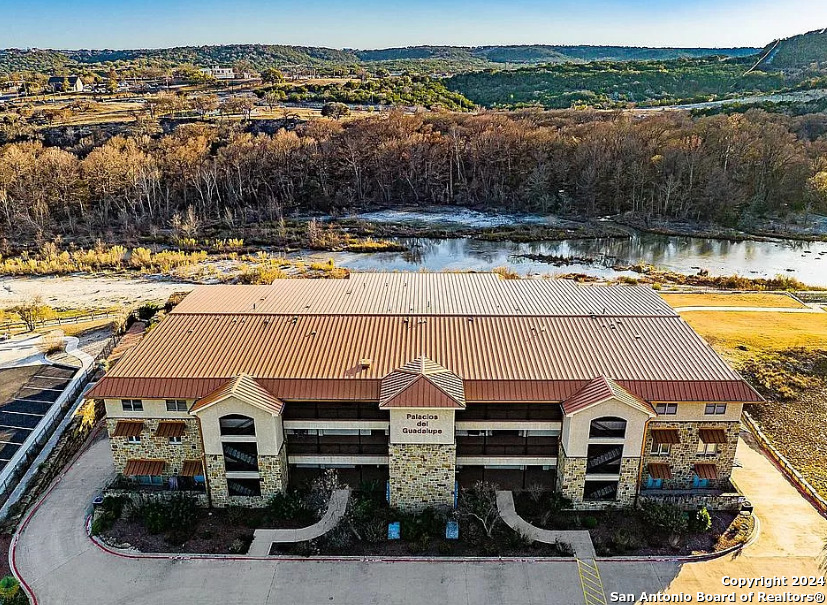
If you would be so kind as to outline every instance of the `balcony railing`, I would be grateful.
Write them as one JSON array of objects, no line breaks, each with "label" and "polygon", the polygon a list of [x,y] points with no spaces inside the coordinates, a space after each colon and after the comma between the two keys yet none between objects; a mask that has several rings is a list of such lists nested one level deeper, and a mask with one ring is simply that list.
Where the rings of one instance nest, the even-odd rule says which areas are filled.
[{"label": "balcony railing", "polygon": [[458,456],[492,456],[496,457],[523,456],[553,458],[557,457],[559,448],[557,438],[541,437],[497,436],[482,437],[458,436],[456,440]]},{"label": "balcony railing", "polygon": [[287,439],[287,455],[388,455],[388,438],[384,435],[320,436],[314,435],[289,435]]}]

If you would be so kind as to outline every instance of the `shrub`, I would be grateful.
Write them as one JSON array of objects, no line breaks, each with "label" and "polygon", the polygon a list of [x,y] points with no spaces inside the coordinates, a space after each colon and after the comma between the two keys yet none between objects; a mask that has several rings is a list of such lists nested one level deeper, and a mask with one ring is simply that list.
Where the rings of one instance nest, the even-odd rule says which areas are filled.
[{"label": "shrub", "polygon": [[595,529],[598,525],[598,521],[596,517],[592,516],[587,516],[582,519],[582,524],[584,528],[589,529]]},{"label": "shrub", "polygon": [[644,521],[653,527],[662,531],[677,535],[686,534],[688,527],[687,517],[682,510],[672,505],[666,503],[646,502],[641,508],[641,513]]},{"label": "shrub", "polygon": [[313,511],[307,505],[302,494],[297,491],[292,489],[283,493],[279,493],[272,497],[268,503],[266,513],[270,522],[275,523],[282,523],[288,521],[292,521],[302,525],[311,525],[314,521]]},{"label": "shrub", "polygon": [[197,522],[198,512],[195,499],[189,495],[181,494],[175,494],[166,501],[147,501],[142,504],[139,511],[139,515],[148,531],[153,534],[161,533],[172,530],[191,534]]},{"label": "shrub", "polygon": [[19,582],[12,576],[4,576],[0,581],[0,597],[4,602],[9,602],[17,596],[20,590]]},{"label": "shrub", "polygon": [[689,530],[694,533],[704,533],[710,530],[712,525],[712,518],[706,507],[703,507],[694,514],[690,516],[689,523]]},{"label": "shrub", "polygon": [[148,320],[152,318],[160,308],[156,303],[148,302],[138,308],[137,312],[138,316],[141,320]]},{"label": "shrub", "polygon": [[247,534],[235,538],[228,548],[228,551],[233,554],[243,554],[247,552],[251,543],[253,539],[253,534],[248,535]]}]

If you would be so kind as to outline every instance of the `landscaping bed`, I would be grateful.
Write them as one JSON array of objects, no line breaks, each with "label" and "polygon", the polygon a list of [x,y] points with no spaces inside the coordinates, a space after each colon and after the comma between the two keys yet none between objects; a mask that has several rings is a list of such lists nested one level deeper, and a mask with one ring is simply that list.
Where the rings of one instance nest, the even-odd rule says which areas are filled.
[{"label": "landscaping bed", "polygon": [[669,505],[648,505],[640,509],[621,508],[605,511],[577,511],[565,510],[571,504],[556,493],[527,491],[514,493],[516,512],[532,525],[548,530],[588,530],[598,556],[679,556],[717,552],[746,541],[752,530],[752,518],[728,512],[683,512]]},{"label": "landscaping bed", "polygon": [[[271,554],[302,556],[490,556],[560,557],[573,555],[570,545],[531,543],[503,523],[498,514],[494,486],[482,483],[476,488],[462,491],[457,511],[424,510],[418,513],[404,513],[389,507],[379,486],[367,484],[352,492],[345,515],[336,528],[316,540],[275,546]],[[262,509],[230,508],[209,510],[196,507],[193,497],[177,494],[164,501],[139,500],[136,505],[126,498],[107,497],[95,513],[91,531],[113,547],[136,549],[142,552],[245,554],[251,542],[254,529],[303,527],[314,524],[325,513],[330,494],[338,485],[334,477],[327,475],[306,490],[291,490],[275,497]],[[458,539],[446,539],[446,525],[450,519],[458,522]],[[400,523],[400,540],[388,540],[388,525],[393,522]]]}]

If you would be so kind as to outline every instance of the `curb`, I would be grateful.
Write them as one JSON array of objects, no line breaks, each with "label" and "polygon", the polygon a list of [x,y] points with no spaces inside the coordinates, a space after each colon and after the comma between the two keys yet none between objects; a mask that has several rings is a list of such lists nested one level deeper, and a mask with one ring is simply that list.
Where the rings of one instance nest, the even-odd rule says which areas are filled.
[{"label": "curb", "polygon": [[18,581],[29,599],[31,605],[38,605],[38,600],[31,587],[21,575],[18,569],[16,561],[16,549],[20,536],[27,526],[34,515],[52,492],[61,482],[66,474],[78,460],[83,453],[85,453],[100,433],[101,429],[100,425],[92,430],[85,444],[78,451],[55,479],[46,491],[45,491],[31,508],[18,526],[12,538],[9,548],[9,565],[13,575]]}]

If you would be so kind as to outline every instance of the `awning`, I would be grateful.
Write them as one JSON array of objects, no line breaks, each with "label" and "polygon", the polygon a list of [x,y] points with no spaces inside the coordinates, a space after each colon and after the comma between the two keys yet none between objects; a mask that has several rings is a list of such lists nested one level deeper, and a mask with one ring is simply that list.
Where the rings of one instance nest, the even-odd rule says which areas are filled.
[{"label": "awning", "polygon": [[201,460],[184,460],[180,476],[191,477],[200,476],[204,476],[202,462]]},{"label": "awning", "polygon": [[671,479],[672,477],[671,469],[669,464],[663,463],[650,463],[648,466],[648,472],[651,477],[655,479]]},{"label": "awning", "polygon": [[680,435],[678,429],[652,429],[651,433],[654,444],[680,444]]},{"label": "awning", "polygon": [[144,426],[144,422],[128,421],[118,421],[113,436],[118,437],[132,437],[140,435]]},{"label": "awning", "polygon": [[159,423],[156,433],[156,436],[161,437],[179,437],[183,436],[186,430],[186,423],[178,421],[177,422],[163,421]]},{"label": "awning", "polygon": [[122,475],[129,476],[143,476],[145,475],[154,476],[163,475],[166,464],[165,460],[139,459],[133,459],[128,461]]},{"label": "awning", "polygon": [[700,440],[708,444],[712,443],[719,444],[727,443],[728,439],[724,429],[700,429],[699,432]]},{"label": "awning", "polygon": [[718,479],[717,467],[713,464],[695,464],[694,469],[697,476],[702,479]]}]

